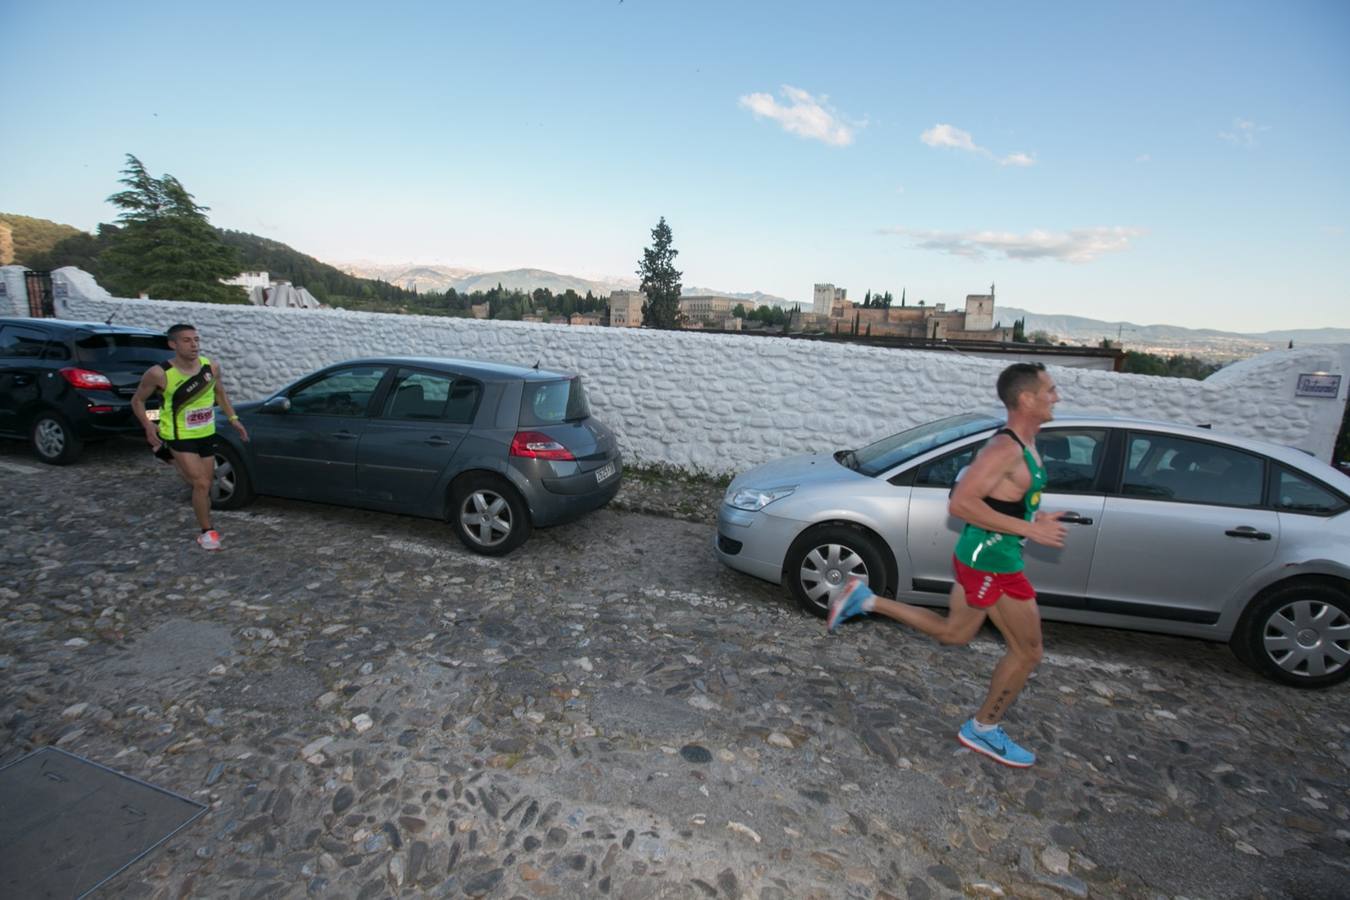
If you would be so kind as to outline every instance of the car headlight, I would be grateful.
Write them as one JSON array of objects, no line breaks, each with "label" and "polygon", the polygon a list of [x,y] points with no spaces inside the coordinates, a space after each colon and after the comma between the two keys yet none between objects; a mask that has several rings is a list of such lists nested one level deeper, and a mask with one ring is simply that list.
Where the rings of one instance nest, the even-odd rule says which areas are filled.
[{"label": "car headlight", "polygon": [[749,488],[742,488],[733,493],[728,500],[728,504],[735,508],[748,511],[758,511],[770,504],[791,494],[795,491],[795,485],[764,490]]}]

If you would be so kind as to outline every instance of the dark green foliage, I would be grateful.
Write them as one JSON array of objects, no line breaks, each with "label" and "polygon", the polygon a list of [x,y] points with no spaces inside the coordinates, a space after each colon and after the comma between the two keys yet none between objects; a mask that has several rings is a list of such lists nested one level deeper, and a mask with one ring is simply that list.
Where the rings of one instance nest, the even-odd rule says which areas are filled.
[{"label": "dark green foliage", "polygon": [[90,274],[98,281],[102,277],[100,255],[108,248],[120,229],[114,225],[105,223],[99,225],[97,236],[78,231],[63,239],[48,250],[34,255],[26,264],[32,269],[51,270],[72,265]]},{"label": "dark green foliage", "polygon": [[204,214],[207,208],[198,205],[182,184],[170,174],[154,179],[135,156],[128,154],[128,163],[121,181],[128,189],[107,198],[122,211],[118,218],[121,227],[98,257],[103,286],[116,295],[133,297],[143,293],[154,298],[243,304],[247,299],[242,287],[222,285],[220,280],[237,276],[242,269],[237,254],[223,242]]},{"label": "dark green foliage", "polygon": [[1126,351],[1123,371],[1128,373],[1187,378],[1202,380],[1222,367],[1218,364],[1207,362],[1196,357],[1185,355],[1166,356],[1138,351]]},{"label": "dark green foliage", "polygon": [[0,257],[0,265],[13,264],[23,265],[33,269],[46,269],[51,267],[42,264],[51,250],[63,240],[84,234],[76,228],[44,219],[0,212],[0,223],[9,226],[12,244],[12,259]]},{"label": "dark green foliage", "polygon": [[744,304],[738,303],[734,308],[732,312],[733,317],[743,319],[747,318],[747,311]]},{"label": "dark green foliage", "polygon": [[746,313],[745,317],[746,321],[759,322],[766,326],[783,326],[788,320],[788,313],[779,307],[771,307],[767,305],[762,305],[757,308]]},{"label": "dark green foliage", "polygon": [[1019,318],[1013,323],[1012,341],[1024,343],[1028,341],[1025,332],[1025,318]]},{"label": "dark green foliage", "polygon": [[680,327],[681,315],[678,306],[682,287],[680,280],[682,273],[674,268],[674,261],[679,252],[672,247],[673,237],[671,230],[662,216],[657,226],[651,230],[652,246],[645,249],[637,274],[641,280],[641,289],[647,297],[643,307],[643,325],[664,329],[675,329]]}]

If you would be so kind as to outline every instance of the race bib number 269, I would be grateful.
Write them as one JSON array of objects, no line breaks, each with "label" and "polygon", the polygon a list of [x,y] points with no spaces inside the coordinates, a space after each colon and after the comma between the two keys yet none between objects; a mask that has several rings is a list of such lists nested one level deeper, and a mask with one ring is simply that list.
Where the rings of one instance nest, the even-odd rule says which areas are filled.
[{"label": "race bib number 269", "polygon": [[214,417],[214,409],[208,408],[189,410],[186,414],[185,421],[188,428],[201,427],[213,421]]}]

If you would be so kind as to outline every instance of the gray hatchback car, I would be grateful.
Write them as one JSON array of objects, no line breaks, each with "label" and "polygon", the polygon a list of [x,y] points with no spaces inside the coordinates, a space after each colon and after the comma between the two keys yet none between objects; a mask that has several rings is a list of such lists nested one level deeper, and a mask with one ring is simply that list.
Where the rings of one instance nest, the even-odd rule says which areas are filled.
[{"label": "gray hatchback car", "polygon": [[581,377],[568,373],[457,359],[385,357],[347,361],[312,373],[263,401],[236,404],[251,439],[244,443],[217,413],[218,448],[212,497],[215,508],[237,509],[258,493],[449,520],[467,548],[486,555],[503,555],[524,543],[533,528],[564,523],[608,503],[619,489],[623,465],[615,435],[592,415]]},{"label": "gray hatchback car", "polygon": [[[1049,474],[1040,509],[1062,512],[1070,534],[1062,550],[1026,544],[1027,571],[1045,618],[1228,641],[1238,658],[1275,680],[1302,687],[1324,687],[1350,678],[1350,477],[1296,449],[1185,426],[1104,417],[1057,419],[1043,427],[1036,444]],[[860,577],[879,593],[926,605],[945,605],[953,579],[951,559],[961,523],[947,514],[948,495],[959,474],[1003,421],[993,415],[965,414],[918,426],[856,450],[789,458],[758,466],[733,479],[720,510],[715,549],[720,561],[733,568],[788,587],[805,610],[824,616],[831,594],[850,576]]]}]

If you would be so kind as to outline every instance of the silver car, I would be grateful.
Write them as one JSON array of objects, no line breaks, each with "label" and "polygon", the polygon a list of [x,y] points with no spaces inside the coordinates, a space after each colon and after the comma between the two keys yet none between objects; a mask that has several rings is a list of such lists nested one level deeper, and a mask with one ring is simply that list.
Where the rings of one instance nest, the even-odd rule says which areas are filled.
[{"label": "silver car", "polygon": [[[1274,680],[1301,687],[1326,687],[1350,678],[1350,477],[1298,450],[1185,426],[1105,417],[1057,418],[1043,428],[1036,443],[1049,475],[1041,510],[1064,512],[1070,535],[1061,550],[1026,544],[1027,571],[1045,618],[1226,641],[1241,660]],[[945,606],[952,581],[951,557],[961,524],[946,511],[950,490],[963,469],[1003,422],[994,415],[962,414],[909,429],[857,450],[787,458],[753,468],[733,479],[720,510],[715,552],[725,565],[765,580],[786,584],[804,609],[823,617],[832,593],[851,575],[865,580],[876,592],[924,605]]]}]

